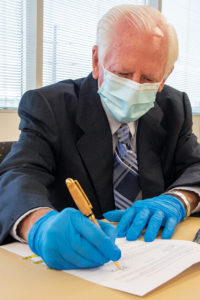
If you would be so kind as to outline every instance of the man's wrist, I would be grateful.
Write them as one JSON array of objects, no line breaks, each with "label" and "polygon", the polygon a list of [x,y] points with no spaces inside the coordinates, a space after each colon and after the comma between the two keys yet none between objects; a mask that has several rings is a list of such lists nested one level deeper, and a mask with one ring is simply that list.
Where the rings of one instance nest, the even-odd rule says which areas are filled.
[{"label": "man's wrist", "polygon": [[192,191],[179,189],[174,190],[177,191],[178,191],[185,195],[190,204],[191,210],[192,213],[193,211],[197,206],[200,201],[200,196],[196,193]]},{"label": "man's wrist", "polygon": [[186,211],[186,215],[189,216],[195,209],[199,203],[200,202],[200,198],[198,194],[192,191],[180,189],[175,189],[165,193],[167,194],[175,196],[180,200],[184,207]]},{"label": "man's wrist", "polygon": [[19,224],[17,228],[17,232],[19,236],[25,240],[27,243],[28,241],[28,235],[30,230],[36,221],[40,218],[47,213],[53,209],[50,208],[41,208],[31,213],[22,220]]}]

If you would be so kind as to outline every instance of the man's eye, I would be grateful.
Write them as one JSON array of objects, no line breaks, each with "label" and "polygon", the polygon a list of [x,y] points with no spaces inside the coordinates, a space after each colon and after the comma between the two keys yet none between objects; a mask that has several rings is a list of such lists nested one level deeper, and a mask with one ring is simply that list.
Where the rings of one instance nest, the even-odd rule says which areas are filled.
[{"label": "man's eye", "polygon": [[144,80],[148,82],[152,82],[153,80],[151,78],[145,77],[144,76]]},{"label": "man's eye", "polygon": [[126,77],[131,77],[133,75],[130,73],[118,73],[119,76]]}]

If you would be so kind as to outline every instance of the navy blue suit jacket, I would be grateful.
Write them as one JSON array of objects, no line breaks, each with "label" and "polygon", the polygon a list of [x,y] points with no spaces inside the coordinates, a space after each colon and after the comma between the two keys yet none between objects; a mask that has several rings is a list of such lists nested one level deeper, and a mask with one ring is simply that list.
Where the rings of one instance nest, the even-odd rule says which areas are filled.
[{"label": "navy blue suit jacket", "polygon": [[[21,118],[20,126],[21,134],[18,142],[14,144],[11,151],[0,166],[0,243],[4,242],[14,222],[27,211],[39,206],[46,206],[61,210],[66,207],[75,206],[65,185],[65,179],[69,177],[78,179],[93,205],[96,218],[102,218],[102,213],[114,209],[113,188],[113,155],[111,131],[97,91],[97,82],[90,74],[87,78],[79,79],[74,81],[68,80],[35,90],[26,92],[22,97],[19,107],[19,114]],[[173,187],[185,185],[187,186],[200,185],[200,148],[195,137],[192,133],[192,117],[190,104],[187,95],[170,87],[165,86],[162,92],[157,94],[155,107],[139,119],[136,138],[139,173],[139,180],[142,192],[143,198],[156,196]]]}]

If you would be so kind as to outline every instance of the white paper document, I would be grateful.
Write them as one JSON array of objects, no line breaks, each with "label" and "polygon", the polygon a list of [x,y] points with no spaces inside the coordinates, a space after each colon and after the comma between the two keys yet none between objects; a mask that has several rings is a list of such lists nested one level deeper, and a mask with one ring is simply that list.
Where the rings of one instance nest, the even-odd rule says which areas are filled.
[{"label": "white paper document", "polygon": [[[122,257],[119,261],[121,268],[119,271],[113,262],[108,263],[103,266],[95,268],[64,271],[71,274],[104,286],[137,295],[142,296],[174,277],[192,265],[200,261],[200,245],[189,241],[173,240],[164,240],[158,239],[153,242],[148,243],[143,241],[135,241],[131,242],[124,239],[117,239],[116,243],[122,251]],[[16,242],[11,244],[0,247],[22,256],[28,256],[32,254],[31,250],[29,249],[28,245],[21,244]],[[34,258],[34,260],[38,260],[40,258]]]}]

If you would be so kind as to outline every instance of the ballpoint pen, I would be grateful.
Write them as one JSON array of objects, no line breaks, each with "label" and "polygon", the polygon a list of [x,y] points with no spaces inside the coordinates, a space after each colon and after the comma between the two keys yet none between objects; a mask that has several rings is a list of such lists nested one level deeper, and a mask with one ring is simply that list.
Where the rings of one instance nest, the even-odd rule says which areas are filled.
[{"label": "ballpoint pen", "polygon": [[[77,206],[84,216],[88,217],[89,219],[99,227],[100,227],[99,223],[98,223],[92,210],[92,205],[89,200],[84,191],[77,180],[74,180],[70,178],[66,179],[66,184],[69,191],[73,199]],[[120,267],[119,262],[115,261],[113,261],[117,268],[120,269]]]},{"label": "ballpoint pen", "polygon": [[193,240],[193,242],[197,242],[196,243],[200,244],[200,229],[199,229],[196,234]]}]

